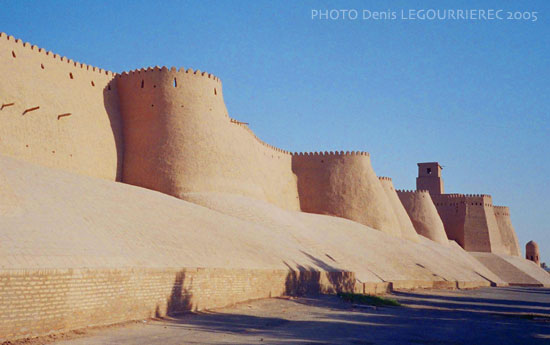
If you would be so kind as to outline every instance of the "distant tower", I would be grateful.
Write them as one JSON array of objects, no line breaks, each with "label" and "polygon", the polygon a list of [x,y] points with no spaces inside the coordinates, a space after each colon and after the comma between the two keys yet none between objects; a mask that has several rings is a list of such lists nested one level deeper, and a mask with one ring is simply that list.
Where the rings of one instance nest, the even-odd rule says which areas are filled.
[{"label": "distant tower", "polygon": [[537,243],[533,241],[529,241],[526,245],[526,259],[534,262],[538,265],[540,265],[539,250]]},{"label": "distant tower", "polygon": [[444,194],[444,188],[443,181],[441,177],[441,173],[442,169],[438,162],[426,162],[424,163],[418,163],[419,170],[417,180],[416,182],[417,190],[428,190],[432,194]]}]

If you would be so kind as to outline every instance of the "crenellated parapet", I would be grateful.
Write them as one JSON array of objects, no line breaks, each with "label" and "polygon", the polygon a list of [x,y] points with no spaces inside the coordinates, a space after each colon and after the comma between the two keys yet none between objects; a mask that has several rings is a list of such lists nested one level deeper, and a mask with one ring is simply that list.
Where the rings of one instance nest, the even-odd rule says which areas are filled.
[{"label": "crenellated parapet", "polygon": [[387,181],[392,182],[392,178],[383,176],[379,176],[379,178],[378,176],[379,180],[383,181]]},{"label": "crenellated parapet", "polygon": [[492,202],[492,196],[485,194],[467,194],[453,193],[451,194],[432,194],[432,198],[436,206],[440,207],[448,206],[467,205],[472,206],[493,207]]},{"label": "crenellated parapet", "polygon": [[369,157],[371,155],[367,152],[363,151],[322,151],[318,152],[296,152],[292,153],[293,156],[297,156],[298,157],[302,156],[315,157],[342,156],[365,156]]},{"label": "crenellated parapet", "polygon": [[249,128],[248,123],[242,122],[232,118],[230,118],[230,123],[231,123],[238,126],[243,129],[256,140],[259,144],[268,149],[271,150],[275,151],[277,153],[288,155],[292,155],[292,152],[287,151],[274,146],[267,143],[262,140]]},{"label": "crenellated parapet", "polygon": [[505,216],[509,217],[510,216],[510,212],[509,207],[505,206],[493,206],[494,211],[496,216]]},{"label": "crenellated parapet", "polygon": [[409,190],[397,189],[399,190],[395,190],[399,193],[405,193],[422,194],[429,194],[429,191],[427,190]]},{"label": "crenellated parapet", "polygon": [[[168,68],[165,66],[162,67],[156,66],[150,67],[137,69],[123,72],[117,75],[117,77],[122,79],[143,76],[147,73],[169,72],[175,74],[183,75],[184,74],[191,76],[207,78],[217,82],[221,85],[221,80],[213,74],[206,72],[202,72],[199,70],[194,70],[190,68],[186,69],[183,67],[178,68],[174,67]],[[174,87],[178,87],[175,84]],[[176,82],[177,85],[177,79]]]},{"label": "crenellated parapet", "polygon": [[[0,31],[0,40],[5,40],[12,44],[13,49],[11,53],[13,58],[17,58],[20,52],[29,52],[34,53],[47,58],[52,59],[56,63],[66,63],[66,64],[79,69],[101,74],[107,76],[114,77],[116,73],[93,66],[78,62],[63,56],[61,56],[52,52],[23,41]],[[45,62],[49,62],[46,59]]]}]

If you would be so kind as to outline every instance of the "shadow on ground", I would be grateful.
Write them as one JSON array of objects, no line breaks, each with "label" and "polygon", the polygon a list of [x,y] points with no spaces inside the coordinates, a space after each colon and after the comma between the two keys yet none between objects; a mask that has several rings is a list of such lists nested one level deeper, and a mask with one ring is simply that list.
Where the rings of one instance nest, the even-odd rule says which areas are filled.
[{"label": "shadow on ground", "polygon": [[[513,317],[514,313],[521,312],[550,314],[550,301],[528,301],[531,294],[543,295],[544,289],[527,289],[499,290],[498,298],[490,298],[492,288],[488,293],[481,297],[410,293],[400,292],[394,296],[406,305],[410,302],[420,308],[405,307],[401,308],[372,308],[358,307],[341,301],[335,296],[321,296],[305,298],[258,301],[253,303],[250,310],[243,308],[222,313],[210,312],[188,314],[162,322],[159,326],[189,330],[194,332],[217,333],[222,337],[239,335],[248,341],[238,342],[245,344],[263,342],[267,344],[454,344],[548,344],[550,340],[550,322]],[[520,295],[519,299],[511,300],[506,298]],[[269,305],[268,309],[262,309],[262,304]],[[495,315],[496,312],[510,315]]]}]

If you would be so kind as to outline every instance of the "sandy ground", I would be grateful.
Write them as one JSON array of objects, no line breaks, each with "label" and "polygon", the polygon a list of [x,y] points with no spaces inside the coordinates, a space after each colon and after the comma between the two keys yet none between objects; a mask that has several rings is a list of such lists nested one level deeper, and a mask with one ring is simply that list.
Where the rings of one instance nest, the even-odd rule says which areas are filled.
[{"label": "sandy ground", "polygon": [[177,318],[144,321],[112,327],[86,330],[67,335],[64,340],[53,342],[49,339],[35,340],[33,344],[46,342],[59,345],[148,344],[374,344],[550,344],[550,289],[538,288],[508,287],[461,291],[431,291],[397,292],[390,296],[397,299],[405,306],[401,307],[382,307],[358,306],[343,302],[333,295],[311,298],[279,299],[259,300],[209,312],[184,314]]}]

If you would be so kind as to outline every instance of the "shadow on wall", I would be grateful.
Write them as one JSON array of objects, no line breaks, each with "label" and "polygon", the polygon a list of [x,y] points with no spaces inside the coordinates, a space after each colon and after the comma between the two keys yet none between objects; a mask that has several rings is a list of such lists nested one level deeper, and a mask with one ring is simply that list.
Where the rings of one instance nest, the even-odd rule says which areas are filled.
[{"label": "shadow on wall", "polygon": [[[185,277],[185,271],[182,270],[176,274],[171,294],[167,302],[166,311],[166,315],[172,316],[192,310],[192,301],[191,303],[192,294],[184,287]],[[161,317],[160,313],[157,306],[156,317]]]},{"label": "shadow on wall", "polygon": [[104,106],[109,119],[115,142],[117,155],[117,159],[116,182],[122,182],[123,147],[123,141],[122,118],[120,112],[118,97],[118,93],[116,87],[116,83],[115,79],[112,79],[103,90]]},{"label": "shadow on wall", "polygon": [[296,265],[296,270],[283,261],[283,262],[289,269],[285,282],[285,295],[292,296],[313,296],[321,294],[332,294],[342,292],[354,292],[356,281],[354,272],[343,271],[328,264],[322,260],[314,257],[304,251],[303,254],[310,258],[322,271],[312,267],[307,267],[300,265]]}]

